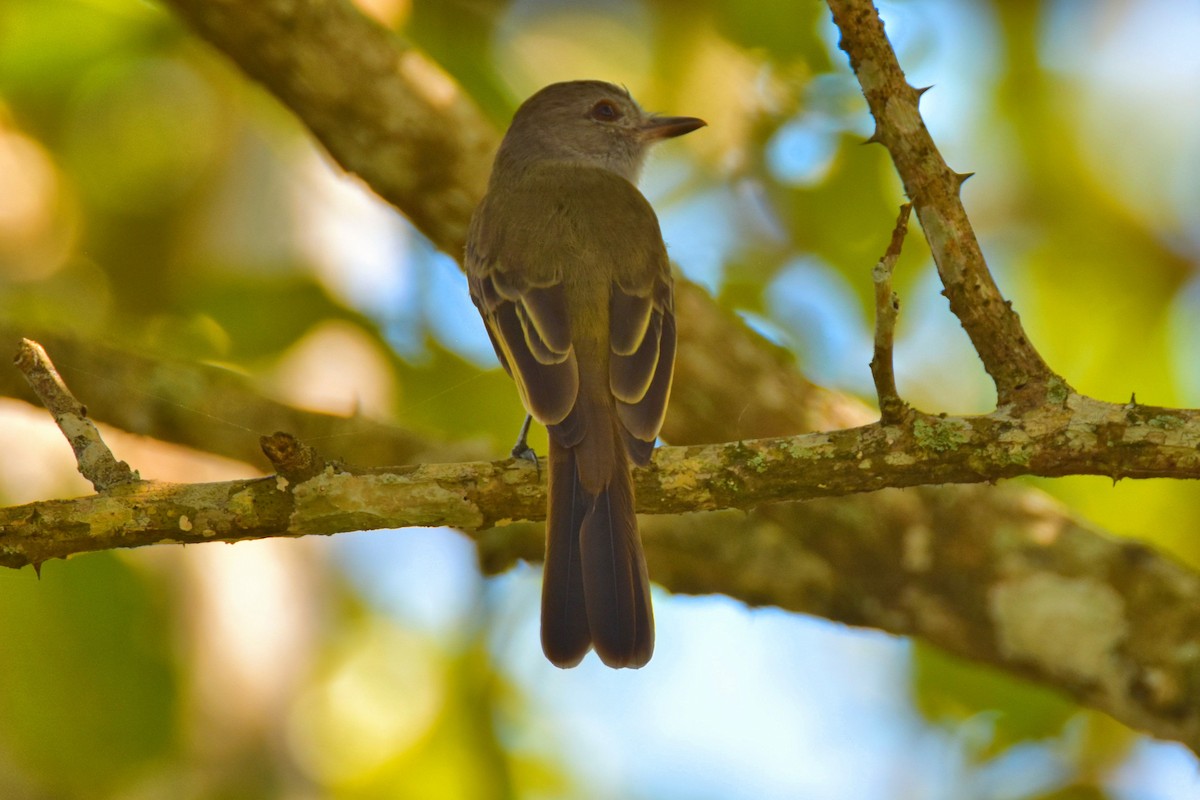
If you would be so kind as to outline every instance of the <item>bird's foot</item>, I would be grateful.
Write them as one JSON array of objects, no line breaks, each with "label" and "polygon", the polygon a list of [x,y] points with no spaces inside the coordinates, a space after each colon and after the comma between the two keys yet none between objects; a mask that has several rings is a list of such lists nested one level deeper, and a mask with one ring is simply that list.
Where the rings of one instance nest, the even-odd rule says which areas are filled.
[{"label": "bird's foot", "polygon": [[516,459],[526,460],[532,462],[537,469],[540,477],[540,463],[535,451],[527,444],[527,437],[532,418],[531,415],[527,415],[520,430],[518,438],[511,451],[511,456]]}]

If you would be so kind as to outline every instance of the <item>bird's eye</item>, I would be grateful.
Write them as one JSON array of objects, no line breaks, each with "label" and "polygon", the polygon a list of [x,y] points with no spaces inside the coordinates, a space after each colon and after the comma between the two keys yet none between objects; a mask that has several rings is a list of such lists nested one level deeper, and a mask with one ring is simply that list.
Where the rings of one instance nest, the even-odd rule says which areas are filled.
[{"label": "bird's eye", "polygon": [[608,100],[601,100],[595,104],[591,110],[590,115],[593,119],[604,122],[611,122],[617,120],[622,116],[620,111],[612,101]]}]

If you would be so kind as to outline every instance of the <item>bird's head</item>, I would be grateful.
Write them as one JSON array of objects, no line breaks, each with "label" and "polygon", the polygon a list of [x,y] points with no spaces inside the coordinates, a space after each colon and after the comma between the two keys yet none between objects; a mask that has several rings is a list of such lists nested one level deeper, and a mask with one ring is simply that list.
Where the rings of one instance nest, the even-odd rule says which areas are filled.
[{"label": "bird's head", "polygon": [[688,133],[704,126],[705,122],[699,118],[661,116],[644,112],[624,88],[606,82],[586,80],[552,84],[544,88],[525,101],[516,113],[501,148],[497,163],[508,162],[525,166],[541,161],[565,161],[591,165],[608,169],[635,183],[650,146],[659,141]]}]

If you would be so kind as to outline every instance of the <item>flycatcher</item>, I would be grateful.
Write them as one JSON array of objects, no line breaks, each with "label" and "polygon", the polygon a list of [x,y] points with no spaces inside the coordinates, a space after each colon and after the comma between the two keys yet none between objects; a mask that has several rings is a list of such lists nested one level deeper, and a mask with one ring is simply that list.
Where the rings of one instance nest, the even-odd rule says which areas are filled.
[{"label": "flycatcher", "polygon": [[483,318],[498,357],[515,382],[526,411],[549,429],[549,491],[541,628],[543,651],[560,668],[577,665],[592,646],[607,666],[636,668],[648,663],[654,648],[654,629],[647,571],[638,531],[630,464],[647,465],[663,421],[671,386],[676,343],[672,280],[657,217],[635,184],[651,144],[696,130],[707,123],[693,117],[662,117],[645,113],[624,89],[598,80],[551,84],[528,99],[516,113],[496,157],[486,196],[472,217],[465,255],[471,297]]}]

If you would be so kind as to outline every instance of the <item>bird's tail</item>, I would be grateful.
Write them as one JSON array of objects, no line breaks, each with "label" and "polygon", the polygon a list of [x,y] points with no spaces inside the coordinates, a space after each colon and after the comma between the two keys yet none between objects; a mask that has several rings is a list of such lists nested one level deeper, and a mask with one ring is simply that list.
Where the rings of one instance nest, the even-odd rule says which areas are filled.
[{"label": "bird's tail", "polygon": [[628,461],[614,421],[611,467],[607,480],[591,493],[581,483],[578,459],[580,447],[565,447],[550,437],[549,464],[549,501],[546,555],[542,602],[542,645],[548,660],[560,667],[576,666],[591,646],[607,666],[638,668],[648,663],[654,648],[654,631],[647,570],[637,527],[633,486]]}]

